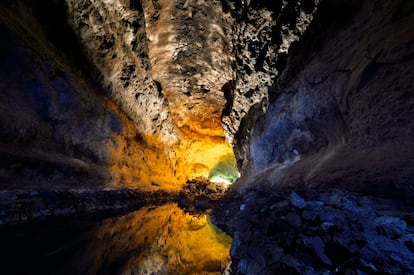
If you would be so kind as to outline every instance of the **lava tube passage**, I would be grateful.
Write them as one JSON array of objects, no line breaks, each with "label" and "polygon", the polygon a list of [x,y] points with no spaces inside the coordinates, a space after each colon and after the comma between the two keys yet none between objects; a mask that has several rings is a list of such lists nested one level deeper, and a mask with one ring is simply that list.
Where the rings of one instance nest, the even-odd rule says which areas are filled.
[{"label": "lava tube passage", "polygon": [[208,177],[209,180],[216,183],[221,183],[230,184],[240,177],[240,174],[236,168],[235,159],[233,154],[228,154],[221,157],[216,165],[211,169],[209,174]]}]

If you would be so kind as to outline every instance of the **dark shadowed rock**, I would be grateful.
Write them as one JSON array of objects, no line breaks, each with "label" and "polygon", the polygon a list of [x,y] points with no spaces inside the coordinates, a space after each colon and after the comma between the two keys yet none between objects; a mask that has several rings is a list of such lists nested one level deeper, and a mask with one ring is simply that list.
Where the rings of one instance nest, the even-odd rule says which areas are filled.
[{"label": "dark shadowed rock", "polygon": [[[314,187],[325,184],[330,187],[345,188],[359,190],[380,196],[408,196],[413,193],[414,163],[413,108],[414,104],[413,89],[413,73],[414,34],[410,31],[414,16],[412,5],[405,1],[379,1],[322,1],[319,11],[320,17],[310,25],[302,40],[293,47],[284,71],[278,79],[279,91],[277,98],[270,104],[268,112],[258,119],[251,133],[248,150],[250,154],[246,173],[250,175],[261,174],[256,178],[278,186],[292,187],[302,183]],[[341,192],[335,192],[325,203],[336,203],[341,197]],[[243,182],[247,186],[256,181],[254,177]],[[400,10],[406,10],[403,16]],[[343,206],[350,206],[349,201]]]},{"label": "dark shadowed rock", "polygon": [[298,229],[299,228],[302,226],[302,222],[300,216],[297,214],[293,212],[291,212],[286,216],[286,220],[289,224],[291,226],[294,228]]},{"label": "dark shadowed rock", "polygon": [[326,265],[330,265],[332,264],[330,259],[325,255],[325,245],[320,237],[316,236],[315,237],[311,237],[303,239],[302,241],[305,246],[311,250],[314,254],[322,263]]},{"label": "dark shadowed rock", "polygon": [[[213,220],[219,225],[225,223],[229,232],[235,237],[231,251],[233,271],[241,273],[238,268],[243,268],[252,272],[248,274],[270,274],[274,273],[291,274],[326,274],[334,272],[356,274],[379,272],[384,272],[388,274],[403,274],[414,268],[414,234],[404,219],[398,217],[406,217],[412,208],[397,203],[392,199],[381,199],[356,193],[344,192],[338,197],[325,204],[321,202],[338,195],[337,190],[327,191],[319,191],[317,195],[300,189],[300,193],[305,197],[309,194],[312,198],[304,209],[290,206],[290,211],[283,202],[290,202],[293,193],[281,192],[267,189],[256,192],[255,201],[267,198],[268,205],[248,204],[236,216],[219,209],[223,207],[227,208],[233,204],[231,199],[214,210],[212,214]],[[344,200],[348,200],[359,207],[344,207]],[[271,202],[271,197],[277,197],[280,202],[276,203]],[[234,196],[234,206],[239,207],[237,196]],[[268,212],[260,212],[260,209],[268,208],[272,210]],[[260,221],[255,217],[259,211],[261,214]],[[262,271],[263,262],[268,263]]]},{"label": "dark shadowed rock", "polygon": [[296,207],[301,209],[306,207],[307,204],[305,200],[300,196],[297,193],[293,192],[292,192],[290,196],[290,201],[292,205]]},{"label": "dark shadowed rock", "polygon": [[393,217],[383,216],[375,219],[375,223],[379,234],[383,234],[391,238],[396,238],[400,236],[406,231],[407,227],[407,225],[405,221],[400,219],[401,218]]}]

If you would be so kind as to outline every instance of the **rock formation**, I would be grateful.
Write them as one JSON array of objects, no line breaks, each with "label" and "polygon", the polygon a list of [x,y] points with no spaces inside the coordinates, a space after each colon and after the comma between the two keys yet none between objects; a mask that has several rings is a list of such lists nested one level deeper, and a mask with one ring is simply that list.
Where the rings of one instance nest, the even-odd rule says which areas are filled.
[{"label": "rock formation", "polygon": [[[234,0],[77,0],[55,1],[16,0],[0,2],[0,181],[1,199],[0,224],[25,223],[29,220],[53,216],[88,215],[95,212],[117,213],[107,208],[129,211],[147,203],[155,204],[177,200],[192,213],[216,205],[212,216],[217,224],[234,237],[231,251],[233,272],[243,274],[351,272],[358,274],[376,272],[395,273],[412,272],[413,247],[414,137],[413,57],[414,53],[414,5],[408,0],[390,1],[300,0],[296,1]],[[240,176],[220,202],[223,188],[216,188],[207,181],[233,181]],[[371,222],[364,223],[365,215]]]},{"label": "rock formation", "polygon": [[[16,58],[15,67],[3,68],[4,78],[9,80],[19,75],[21,82],[8,84],[7,93],[13,93],[19,100],[4,93],[5,99],[27,109],[22,116],[5,108],[2,116],[5,134],[9,140],[27,139],[21,142],[26,151],[19,153],[21,157],[32,154],[35,159],[60,158],[71,167],[77,164],[85,170],[100,171],[96,183],[107,185],[136,187],[147,189],[153,187],[179,188],[187,179],[211,175],[210,171],[226,156],[233,155],[232,144],[239,162],[243,162],[245,141],[256,117],[266,110],[268,99],[278,72],[277,66],[283,59],[291,42],[297,40],[310,22],[319,1],[271,4],[225,1],[68,1],[61,3],[50,1],[39,3],[27,0],[2,4],[3,35],[12,39],[2,45],[8,59]],[[37,139],[50,145],[29,144],[27,134],[44,129]],[[36,102],[30,102],[18,93],[34,94]],[[32,64],[32,68],[17,67],[18,62]],[[12,133],[16,127],[25,133]],[[31,129],[24,129],[30,125],[40,124]],[[29,120],[23,115],[34,113]],[[16,48],[25,48],[17,54]],[[91,104],[92,98],[99,103]],[[13,61],[4,61],[5,66]]]},{"label": "rock formation", "polygon": [[[74,33],[62,20],[62,16],[66,16],[64,7],[55,3],[35,3],[23,2],[1,3],[1,31],[4,41],[1,45],[1,67],[2,105],[0,118],[1,122],[1,166],[2,189],[83,188],[109,188],[126,186],[147,189],[158,182],[165,183],[166,188],[175,188],[174,168],[167,158],[161,144],[144,135],[139,131],[139,127],[115,104],[103,95],[101,86],[87,74],[91,67],[82,54],[82,49]],[[53,16],[45,17],[52,11]]]},{"label": "rock formation", "polygon": [[[177,172],[188,176],[206,176],[220,156],[233,152],[226,144],[240,143],[252,126],[251,121],[267,107],[268,93],[277,74],[276,64],[279,54],[285,54],[289,45],[302,34],[310,22],[317,3],[311,1],[302,7],[300,3],[289,4],[284,2],[271,6],[223,1],[118,1],[114,2],[90,1],[68,1],[70,21],[102,77],[111,98],[139,125],[146,136],[153,136],[165,145],[170,159],[178,159],[177,164],[184,162],[193,169],[177,168]],[[238,132],[240,137],[233,139]],[[290,23],[287,18],[295,20]],[[186,152],[185,158],[180,157]]]},{"label": "rock formation", "polygon": [[236,274],[352,274],[412,274],[414,258],[414,234],[413,230],[414,216],[411,206],[407,207],[397,200],[374,197],[335,189],[315,190],[295,190],[304,197],[294,192],[278,192],[262,188],[246,190],[238,196],[233,196],[224,202],[226,211],[220,213],[219,225],[234,237],[230,251],[232,259],[232,271]]},{"label": "rock formation", "polygon": [[[343,22],[339,21],[333,5],[325,4],[319,11],[319,17],[311,25],[309,31],[292,51],[288,64],[279,79],[279,96],[270,106],[268,112],[257,121],[251,135],[248,150],[249,163],[244,170],[249,175],[260,173],[271,183],[290,185],[302,184],[313,187],[327,183],[334,183],[356,189],[368,188],[371,192],[378,187],[404,193],[413,191],[413,176],[412,161],[414,152],[412,110],[413,104],[411,79],[413,72],[411,68],[413,48],[410,26],[413,19],[411,14],[401,12],[405,3],[347,3],[340,10]],[[326,28],[325,33],[321,34],[321,28]],[[336,22],[337,26],[333,26],[331,22]],[[370,19],[365,21],[368,13]]]},{"label": "rock formation", "polygon": [[[299,42],[290,48],[287,64],[278,79],[278,95],[270,102],[268,111],[256,121],[244,150],[247,160],[243,167],[244,177],[231,187],[230,194],[214,212],[215,221],[234,237],[231,251],[233,272],[239,274],[370,274],[377,273],[394,274],[413,273],[413,191],[414,161],[413,111],[414,102],[412,80],[413,74],[413,40],[414,6],[406,1],[378,1],[334,2],[326,1],[321,3],[314,19]],[[300,192],[301,196],[292,191]]]}]

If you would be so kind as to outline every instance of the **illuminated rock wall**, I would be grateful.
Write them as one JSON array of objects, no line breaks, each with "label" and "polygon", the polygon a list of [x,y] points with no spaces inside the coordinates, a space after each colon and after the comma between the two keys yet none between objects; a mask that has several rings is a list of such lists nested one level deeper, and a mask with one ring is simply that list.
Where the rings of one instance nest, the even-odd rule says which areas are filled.
[{"label": "illuminated rock wall", "polygon": [[[173,165],[165,154],[163,145],[149,136],[142,135],[139,128],[115,103],[101,95],[104,89],[87,77],[89,67],[82,55],[74,33],[59,20],[65,17],[64,7],[54,6],[50,7],[40,4],[32,6],[19,2],[0,5],[0,32],[4,39],[1,44],[0,95],[1,100],[0,117],[0,145],[1,163],[0,176],[2,189],[29,188],[101,188],[134,187],[145,189],[158,188],[161,184],[164,189],[178,189]],[[42,12],[46,13],[52,9],[55,13],[46,18],[42,18]],[[49,20],[45,26],[43,20]]]},{"label": "illuminated rock wall", "polygon": [[257,1],[240,3],[231,1],[162,1],[67,1],[70,22],[85,48],[89,57],[100,73],[110,96],[137,124],[145,135],[153,135],[163,144],[170,159],[176,162],[176,174],[185,177],[206,176],[219,159],[232,151],[227,142],[236,148],[236,156],[241,167],[247,153],[244,145],[255,118],[266,110],[269,94],[274,92],[274,80],[278,73],[278,63],[283,63],[287,50],[292,42],[298,39],[312,19],[312,15],[316,9],[318,1],[307,1],[303,3],[286,3],[282,1],[270,4]]},{"label": "illuminated rock wall", "polygon": [[232,239],[219,230],[207,220],[206,216],[195,217],[185,213],[174,204],[168,204],[154,209],[145,208],[122,217],[113,219],[109,219],[99,224],[93,234],[93,238],[79,251],[80,255],[74,259],[77,265],[70,264],[62,270],[71,270],[75,273],[118,273],[151,274],[155,273],[178,274],[221,274],[230,261],[229,249]]},{"label": "illuminated rock wall", "polygon": [[[2,110],[4,153],[10,159],[4,173],[7,179],[37,177],[38,160],[46,160],[47,164],[60,171],[72,166],[70,176],[61,175],[62,181],[83,182],[74,171],[97,175],[85,178],[105,186],[122,186],[144,188],[178,188],[188,179],[213,176],[223,159],[230,165],[235,154],[239,167],[244,167],[247,154],[245,145],[255,118],[266,110],[268,101],[275,93],[274,79],[291,43],[299,38],[311,20],[318,1],[266,3],[262,1],[168,1],[126,0],[106,1],[68,0],[64,2],[20,0],[2,2],[2,23],[5,35],[13,38],[2,45],[5,50],[3,80],[5,90]],[[34,165],[30,172],[19,173],[14,165],[16,156],[23,162],[27,156]],[[9,148],[11,144],[25,148],[22,152]],[[19,116],[8,107],[14,104],[19,110]],[[233,179],[237,172],[233,170],[229,173]],[[21,169],[26,171],[26,164],[20,163]],[[53,183],[55,176],[47,176]],[[12,167],[16,172],[6,172]],[[59,166],[52,163],[59,159]]]},{"label": "illuminated rock wall", "polygon": [[232,78],[230,49],[221,27],[226,24],[222,18],[221,4],[215,3],[211,5],[169,1],[95,1],[68,1],[70,19],[89,56],[101,75],[110,96],[136,123],[142,135],[153,138],[163,144],[163,150],[173,165],[175,176],[183,182],[187,179],[199,176],[207,177],[211,168],[216,165],[222,155],[232,154],[231,148],[225,140],[221,120],[221,114],[225,104],[225,98],[220,88]]}]

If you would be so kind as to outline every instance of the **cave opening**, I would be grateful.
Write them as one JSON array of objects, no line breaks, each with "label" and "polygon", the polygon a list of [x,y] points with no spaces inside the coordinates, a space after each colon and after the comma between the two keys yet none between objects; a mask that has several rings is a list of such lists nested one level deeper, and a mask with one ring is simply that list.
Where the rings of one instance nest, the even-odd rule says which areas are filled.
[{"label": "cave opening", "polygon": [[236,167],[235,159],[234,155],[231,154],[227,155],[221,156],[217,163],[209,172],[208,179],[213,182],[230,184],[236,181],[240,176],[240,174]]}]

